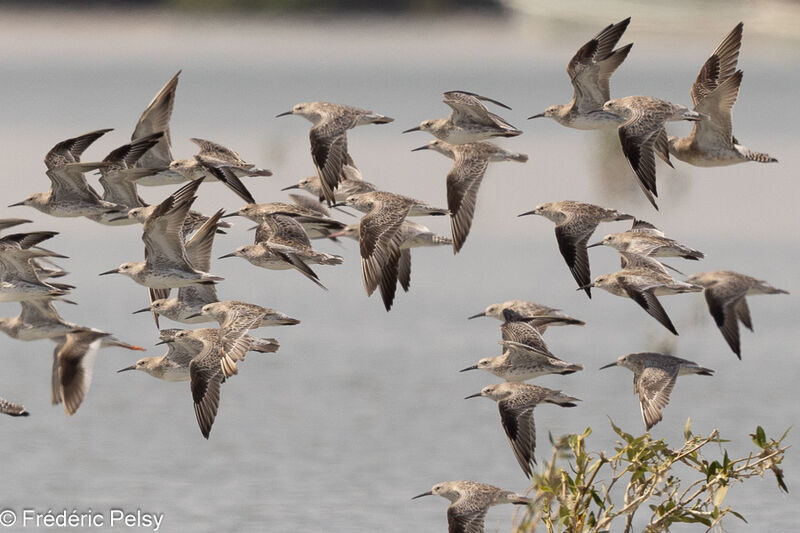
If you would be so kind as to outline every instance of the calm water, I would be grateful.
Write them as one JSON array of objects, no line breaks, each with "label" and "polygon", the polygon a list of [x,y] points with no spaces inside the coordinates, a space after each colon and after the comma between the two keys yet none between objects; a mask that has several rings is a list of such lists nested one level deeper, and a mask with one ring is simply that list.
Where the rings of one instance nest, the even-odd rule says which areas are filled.
[{"label": "calm water", "polygon": [[[754,297],[750,302],[757,333],[742,331],[743,362],[732,355],[697,294],[663,299],[681,335],[674,338],[631,302],[598,291],[591,301],[578,291],[557,251],[551,223],[538,217],[516,218],[540,202],[571,198],[614,206],[644,218],[708,255],[700,264],[672,262],[686,272],[731,269],[760,277],[797,294],[798,246],[796,212],[798,161],[797,55],[784,43],[746,37],[740,64],[746,73],[735,115],[736,135],[751,148],[776,155],[782,163],[707,169],[658,167],[661,213],[649,208],[626,169],[601,181],[598,154],[616,149],[615,138],[565,129],[550,121],[526,122],[525,118],[570,97],[564,65],[579,44],[603,25],[633,14],[634,21],[623,41],[637,44],[613,81],[613,95],[648,94],[687,104],[689,87],[706,56],[739,19],[696,21],[714,31],[685,40],[636,31],[636,13],[605,13],[597,27],[573,32],[510,21],[459,20],[454,22],[227,20],[178,19],[174,16],[80,17],[56,12],[34,17],[6,12],[1,20],[0,142],[6,162],[0,186],[5,206],[47,186],[41,158],[56,141],[98,128],[116,127],[83,157],[96,160],[127,140],[138,115],[158,89],[178,68],[183,68],[172,123],[174,154],[186,158],[195,151],[188,137],[209,138],[234,148],[247,159],[274,170],[275,177],[247,184],[261,202],[285,198],[278,190],[312,173],[305,120],[271,118],[302,100],[327,100],[360,105],[397,118],[392,125],[357,129],[350,134],[351,151],[367,179],[391,190],[445,205],[444,178],[451,162],[435,153],[408,153],[429,140],[424,134],[399,135],[423,119],[447,113],[438,95],[444,90],[467,89],[494,97],[515,108],[502,115],[527,133],[504,146],[530,154],[528,164],[493,164],[483,186],[471,235],[457,258],[444,248],[415,250],[411,292],[399,294],[391,314],[363,293],[356,243],[319,244],[320,249],[345,256],[344,266],[317,268],[328,293],[295,273],[262,271],[241,260],[215,261],[212,271],[228,279],[218,290],[223,299],[243,299],[274,307],[303,320],[299,327],[257,330],[282,342],[278,356],[252,354],[237,377],[224,385],[220,411],[209,442],[200,437],[186,384],[163,383],[142,374],[114,374],[137,359],[137,353],[106,349],[97,360],[92,390],[78,414],[69,420],[49,403],[50,343],[20,343],[4,337],[0,394],[24,402],[33,415],[26,420],[0,419],[3,451],[0,507],[107,511],[110,507],[166,513],[161,531],[444,531],[444,499],[409,500],[442,479],[475,479],[522,491],[527,485],[506,442],[493,401],[460,399],[496,380],[487,374],[456,372],[481,357],[499,354],[497,321],[465,319],[494,302],[520,297],[558,306],[589,324],[583,328],[552,328],[546,338],[554,354],[587,367],[574,376],[542,378],[541,383],[584,399],[575,410],[543,405],[537,412],[539,458],[549,454],[547,437],[594,427],[590,447],[610,449],[615,441],[607,416],[632,433],[643,428],[628,370],[595,370],[623,353],[664,348],[717,370],[716,377],[682,377],[654,435],[679,445],[687,415],[699,434],[719,428],[737,458],[751,448],[748,435],[759,423],[774,437],[798,422],[798,300],[793,296]],[[123,277],[96,277],[99,272],[141,257],[140,227],[105,228],[85,220],[53,219],[26,208],[4,209],[1,215],[31,217],[30,228],[62,231],[48,246],[72,257],[65,262],[79,307],[59,305],[66,319],[116,332],[124,340],[147,347],[150,355],[162,354],[151,318],[129,313],[147,304],[146,291]],[[784,466],[791,495],[780,494],[771,474],[730,490],[727,501],[748,518],[750,526],[727,521],[727,531],[795,531],[799,460],[792,449]],[[204,185],[197,205],[204,211],[239,208],[238,199],[220,184]],[[217,256],[251,240],[247,222],[240,221],[214,243]],[[610,249],[592,249],[592,274],[614,271],[619,263]],[[510,508],[495,508],[487,518],[487,531],[510,531]],[[142,194],[156,202],[169,190],[148,188]],[[430,227],[446,234],[447,220],[429,219]],[[625,224],[608,224],[598,234],[625,229]],[[19,306],[5,303],[1,313],[12,316]]]}]

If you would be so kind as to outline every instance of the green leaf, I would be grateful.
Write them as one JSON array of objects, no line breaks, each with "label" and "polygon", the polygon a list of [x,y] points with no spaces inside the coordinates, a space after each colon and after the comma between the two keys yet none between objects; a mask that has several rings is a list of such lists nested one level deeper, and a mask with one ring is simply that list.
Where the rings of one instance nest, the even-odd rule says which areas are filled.
[{"label": "green leaf", "polygon": [[723,501],[726,496],[728,489],[728,485],[722,485],[716,492],[713,499],[713,503],[715,507],[719,507]]},{"label": "green leaf", "polygon": [[730,510],[729,512],[742,521],[746,523],[748,523],[744,516],[737,512],[733,510]]},{"label": "green leaf", "polygon": [[688,417],[683,431],[684,439],[687,441],[691,439],[692,438],[691,425],[691,417]]},{"label": "green leaf", "polygon": [[758,426],[755,434],[751,435],[755,444],[759,447],[763,449],[766,445],[766,437],[764,429],[760,426]]}]

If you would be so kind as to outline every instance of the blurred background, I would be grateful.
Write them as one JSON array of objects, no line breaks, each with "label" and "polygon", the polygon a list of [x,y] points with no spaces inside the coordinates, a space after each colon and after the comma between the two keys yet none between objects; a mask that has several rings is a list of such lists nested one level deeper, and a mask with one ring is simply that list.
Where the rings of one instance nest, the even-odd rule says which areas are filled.
[{"label": "blurred background", "polygon": [[[357,105],[397,119],[391,125],[357,128],[348,134],[350,150],[365,179],[389,190],[445,206],[445,177],[452,161],[432,152],[409,152],[431,138],[423,133],[399,134],[428,118],[448,115],[440,93],[456,89],[484,94],[514,108],[499,114],[526,133],[500,144],[530,156],[528,163],[491,164],[481,190],[471,233],[458,257],[446,248],[414,250],[411,292],[398,294],[391,312],[363,292],[357,243],[314,242],[316,247],[346,259],[340,267],[316,267],[327,293],[293,271],[265,271],[238,259],[212,262],[212,272],[227,278],[218,288],[220,299],[240,299],[275,308],[302,320],[299,326],[256,330],[257,335],[281,340],[277,355],[250,354],[237,376],[223,385],[220,411],[208,442],[198,432],[187,383],[163,383],[141,373],[115,374],[141,354],[105,349],[96,362],[93,387],[79,412],[70,419],[48,402],[52,344],[1,338],[0,395],[27,405],[28,419],[0,418],[3,452],[0,508],[106,510],[111,507],[165,513],[163,531],[444,531],[446,500],[409,500],[441,480],[475,479],[523,492],[528,486],[506,442],[493,401],[460,399],[498,380],[489,374],[457,372],[482,357],[500,354],[498,321],[465,319],[493,303],[519,297],[555,306],[588,323],[584,328],[551,328],[544,337],[555,355],[585,365],[585,371],[536,381],[584,400],[576,409],[537,408],[537,458],[550,456],[548,436],[594,429],[589,448],[611,450],[615,441],[607,417],[631,433],[644,431],[628,370],[596,370],[625,353],[660,349],[716,369],[715,377],[681,377],[654,435],[678,446],[688,416],[698,434],[719,428],[731,457],[747,454],[757,424],[775,437],[798,422],[798,245],[797,198],[800,59],[800,5],[796,2],[465,2],[426,0],[401,2],[176,0],[159,2],[3,2],[0,6],[0,145],[5,163],[0,188],[5,207],[49,186],[42,159],[54,143],[99,128],[116,128],[88,149],[83,160],[98,160],[127,141],[142,110],[165,82],[182,68],[171,125],[174,156],[187,159],[196,151],[189,137],[206,138],[234,149],[250,162],[272,169],[275,176],[246,182],[260,202],[286,200],[280,189],[313,174],[306,122],[298,117],[273,118],[298,102],[322,100]],[[777,157],[781,163],[702,169],[676,162],[673,170],[658,162],[659,213],[647,204],[621,154],[616,132],[585,132],[526,118],[573,96],[564,68],[577,49],[604,27],[629,16],[633,19],[619,45],[634,42],[634,49],[612,79],[612,96],[645,94],[684,104],[700,66],[734,25],[744,20],[744,40],[739,62],[745,77],[734,112],[734,133],[744,145]],[[591,301],[578,291],[558,251],[550,221],[517,215],[543,202],[572,199],[613,207],[652,222],[671,236],[707,254],[701,263],[672,262],[685,273],[730,269],[767,280],[793,295],[750,298],[756,334],[742,329],[742,362],[729,350],[697,293],[661,299],[681,335],[675,338],[632,302],[596,290]],[[65,319],[107,330],[157,356],[162,353],[151,317],[129,314],[147,304],[147,291],[129,279],[96,274],[142,257],[141,226],[103,227],[85,219],[55,219],[25,207],[1,208],[0,217],[27,217],[35,222],[18,229],[60,231],[46,246],[71,257],[64,261],[78,306],[58,305]],[[799,459],[791,449],[784,464],[790,495],[780,493],[771,474],[730,490],[726,500],[750,522],[727,521],[728,532],[795,530]],[[221,184],[203,184],[195,207],[206,213],[240,208],[240,200]],[[215,241],[214,258],[251,241],[250,222],[231,218],[237,225]],[[619,269],[613,249],[591,249],[592,276]],[[512,509],[498,506],[487,516],[487,531],[510,531]],[[146,201],[158,202],[174,188],[139,188]],[[442,234],[450,232],[447,219],[416,219]],[[602,224],[595,237],[627,229],[627,223]],[[1,303],[2,316],[16,316],[18,304]],[[669,133],[686,135],[691,125],[673,123]]]}]

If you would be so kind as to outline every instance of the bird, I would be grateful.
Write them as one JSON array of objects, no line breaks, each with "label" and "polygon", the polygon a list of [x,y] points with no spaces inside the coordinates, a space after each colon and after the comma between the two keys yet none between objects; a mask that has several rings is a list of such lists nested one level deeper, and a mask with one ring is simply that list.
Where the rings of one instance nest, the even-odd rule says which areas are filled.
[{"label": "bird", "polygon": [[103,272],[99,275],[119,273],[129,277],[138,283],[153,289],[164,289],[177,288],[193,284],[212,284],[223,280],[223,278],[195,269],[188,260],[181,234],[183,223],[190,206],[196,198],[195,194],[200,182],[194,181],[182,187],[163,201],[148,217],[144,225],[142,239],[145,244],[145,262],[124,262],[118,268]]},{"label": "bird", "polygon": [[660,263],[651,259],[633,254],[628,254],[628,266],[617,272],[596,277],[589,286],[601,288],[617,296],[633,299],[639,305],[648,313],[672,333],[678,336],[678,332],[656,296],[678,294],[688,292],[699,292],[703,290],[701,286],[688,282],[682,282],[671,277]]},{"label": "bird", "polygon": [[631,229],[625,232],[608,234],[601,241],[588,245],[587,248],[599,246],[609,246],[621,252],[628,252],[653,257],[679,257],[690,260],[698,260],[704,258],[704,253],[691,248],[665,236],[663,232],[648,222],[634,218]]},{"label": "bird", "polygon": [[525,318],[528,323],[535,327],[540,333],[544,333],[548,327],[553,326],[573,325],[584,326],[585,322],[571,317],[559,309],[532,302],[520,300],[511,300],[500,303],[491,304],[483,311],[467,318],[472,319],[482,317],[489,317],[505,321],[504,311],[507,309],[514,311],[519,315]]},{"label": "bird", "polygon": [[295,105],[291,110],[278,114],[275,118],[290,115],[300,115],[314,124],[309,133],[312,158],[319,177],[323,195],[330,205],[335,202],[334,192],[343,177],[343,167],[354,163],[348,151],[346,131],[360,125],[375,124],[386,124],[392,122],[393,118],[351,106],[326,102],[303,102]]},{"label": "bird", "polygon": [[713,370],[703,367],[694,362],[674,356],[658,353],[645,352],[627,354],[620,357],[614,362],[599,368],[604,369],[618,365],[627,368],[633,372],[634,393],[639,396],[642,416],[647,432],[662,419],[662,412],[668,403],[673,388],[678,376],[682,375],[695,374],[709,376],[713,375]]},{"label": "bird", "polygon": [[[342,177],[339,182],[338,188],[333,191],[335,202],[344,202],[349,195],[377,190],[376,186],[362,179],[362,175],[358,168],[348,164],[342,166]],[[301,179],[297,184],[283,188],[282,191],[297,189],[304,190],[319,198],[321,201],[325,200],[322,184],[319,176],[312,176]]]},{"label": "bird", "polygon": [[471,481],[451,481],[435,484],[430,491],[417,495],[411,499],[415,499],[431,495],[438,495],[447,499],[451,502],[447,509],[448,533],[483,533],[485,516],[491,506],[507,503],[519,505],[527,505],[531,503],[531,499],[507,490],[502,489],[492,485]]},{"label": "bird", "polygon": [[[161,380],[173,382],[182,381],[190,381],[189,363],[202,349],[202,339],[218,339],[220,329],[203,329],[193,330],[187,338],[198,339],[196,343],[188,342],[174,342],[178,332],[189,330],[166,329],[159,332],[162,343],[167,345],[168,351],[163,356],[141,358],[132,365],[118,370],[117,373],[135,370],[141,371]],[[262,353],[274,353],[279,349],[279,343],[274,339],[264,339],[244,335],[250,343],[250,351],[256,351]]]},{"label": "bird", "polygon": [[27,219],[17,218],[0,218],[0,232],[25,223],[31,223],[32,221]]},{"label": "bird", "polygon": [[[205,304],[218,301],[215,284],[193,284],[178,289],[178,294],[176,298],[168,298],[169,290],[163,289],[150,289],[151,302],[150,306],[133,312],[135,314],[149,311],[153,313],[157,327],[159,327],[158,315],[162,315],[171,320],[186,323],[201,323],[211,320],[197,314]],[[186,257],[194,268],[204,272],[210,270],[210,257],[214,239],[223,211],[220,210],[203,224],[185,245]]]},{"label": "bird", "polygon": [[254,328],[283,325],[297,325],[300,321],[276,310],[241,301],[224,301],[209,303],[203,306],[197,315],[207,316],[219,322],[221,329],[236,328],[241,321],[252,323],[254,317],[260,318],[255,324]]},{"label": "bird", "polygon": [[732,351],[741,359],[741,352],[738,322],[741,321],[744,326],[753,331],[753,327],[749,309],[746,299],[746,295],[763,294],[789,294],[788,291],[776,288],[765,281],[732,271],[715,271],[691,274],[687,279],[688,282],[702,287],[708,307],[710,313]]},{"label": "bird", "polygon": [[76,329],[66,334],[64,342],[57,351],[54,362],[53,398],[63,402],[67,416],[73,416],[82,403],[91,385],[93,365],[101,346],[101,339],[110,335],[109,333],[90,329]]},{"label": "bird", "polygon": [[32,341],[63,336],[79,326],[63,319],[53,305],[55,298],[39,298],[35,299],[28,299],[20,301],[21,310],[18,316],[10,318],[0,318],[0,330],[11,337],[21,341]]},{"label": "bird", "polygon": [[742,70],[737,70],[738,57],[741,46],[743,24],[741,21],[723,40],[704,64],[691,88],[690,94],[696,111],[707,115],[708,119],[695,122],[690,136],[684,138],[668,136],[669,153],[680,160],[699,167],[716,167],[751,161],[766,163],[778,162],[775,158],[767,154],[755,152],[740,144],[732,132],[732,109],[737,99],[743,76]]},{"label": "bird", "polygon": [[256,232],[255,244],[241,246],[233,252],[219,257],[221,259],[240,256],[256,266],[272,270],[280,270],[295,269],[320,287],[327,290],[309,264],[338,265],[344,261],[341,256],[324,253],[313,249],[307,234],[299,222],[292,218],[284,215],[270,215],[264,216]]},{"label": "bird", "polygon": [[[452,245],[452,239],[435,233],[425,226],[409,220],[405,220],[399,230],[401,235],[400,254],[398,266],[397,279],[404,291],[408,292],[410,288],[411,274],[411,248]],[[336,238],[342,236],[357,240],[359,239],[360,222],[349,225],[340,232],[331,234],[331,238]]]},{"label": "bird", "polygon": [[588,240],[601,222],[607,222],[633,219],[633,216],[619,211],[581,202],[567,200],[540,204],[534,210],[523,213],[518,216],[537,215],[543,216],[556,224],[555,233],[559,249],[564,259],[579,287],[583,287],[588,297],[592,298],[589,286],[590,278],[590,269],[587,248]]},{"label": "bird", "polygon": [[481,369],[510,382],[521,382],[536,378],[543,375],[553,374],[568,375],[584,369],[582,365],[565,362],[551,354],[545,354],[531,346],[513,341],[503,341],[504,351],[500,356],[483,358],[479,360],[477,364],[464,368],[459,372]]},{"label": "bird", "polygon": [[487,140],[493,137],[514,137],[520,135],[522,131],[516,128],[498,116],[490,112],[482,102],[487,101],[504,108],[511,110],[508,106],[490,98],[466,91],[449,91],[442,94],[444,103],[452,108],[450,116],[446,118],[425,120],[416,127],[403,131],[403,133],[418,131],[425,131],[442,140],[451,144],[461,144]]},{"label": "bird", "polygon": [[332,233],[344,230],[345,224],[320,213],[318,208],[312,209],[306,206],[281,202],[271,202],[259,204],[252,203],[244,206],[234,212],[226,214],[224,218],[235,216],[241,216],[259,224],[263,222],[269,217],[280,215],[292,218],[302,226],[309,239],[316,238],[328,238]]},{"label": "bird", "polygon": [[454,164],[447,175],[446,181],[448,208],[451,214],[450,220],[454,254],[460,251],[469,233],[477,203],[478,191],[490,162],[513,161],[524,163],[529,159],[526,154],[509,151],[489,142],[478,142],[462,144],[450,144],[438,139],[435,139],[426,144],[411,151],[432,150],[442,154],[454,160]]},{"label": "bird", "polygon": [[40,280],[36,266],[32,261],[35,258],[60,257],[67,257],[45,249],[35,247],[40,243],[58,234],[57,232],[43,231],[5,235],[0,240],[0,301],[20,301],[61,296],[68,294],[70,289],[75,288],[71,285]]},{"label": "bird", "polygon": [[666,122],[684,120],[696,122],[708,118],[706,114],[691,110],[684,106],[648,96],[629,96],[606,101],[603,106],[604,111],[615,114],[623,120],[618,129],[622,150],[637,178],[637,182],[651,205],[658,210],[655,199],[657,195],[655,158],[656,154],[672,167],[669,157],[668,138],[664,126]]},{"label": "bird", "polygon": [[24,417],[29,416],[29,413],[22,405],[13,403],[4,399],[5,398],[0,397],[0,413],[5,414],[16,417]]},{"label": "bird", "polygon": [[536,441],[536,434],[533,413],[535,407],[539,404],[544,402],[566,407],[575,407],[580,400],[566,395],[559,391],[519,382],[506,382],[498,384],[486,386],[478,393],[466,397],[465,399],[484,396],[497,402],[503,427],[518,463],[527,477],[532,478],[532,466],[536,463],[534,453]]},{"label": "bird", "polygon": [[352,195],[346,199],[345,205],[366,213],[361,219],[359,225],[359,238],[363,283],[369,297],[380,284],[383,303],[388,313],[393,303],[401,255],[400,247],[403,241],[403,234],[400,230],[406,217],[429,214],[434,215],[447,214],[447,210],[432,207],[408,197],[384,191],[376,191]]},{"label": "bird", "polygon": [[47,167],[46,174],[52,183],[48,192],[32,194],[24,200],[8,206],[29,206],[49,215],[59,217],[75,217],[96,215],[123,210],[125,207],[103,201],[87,182],[84,173],[107,165],[101,162],[80,162],[80,156],[89,146],[112,129],[101,129],[59,142],[46,155],[44,161]]},{"label": "bird", "polygon": [[235,152],[219,144],[198,138],[189,139],[201,149],[193,158],[174,160],[169,164],[169,168],[190,180],[221,181],[246,202],[255,203],[253,196],[239,179],[244,176],[271,176],[272,172],[267,169],[259,168],[252,164],[246,162]]},{"label": "bird", "polygon": [[573,99],[567,105],[553,105],[546,108],[544,112],[530,117],[529,119],[544,117],[553,119],[564,126],[584,130],[591,130],[617,127],[621,121],[620,117],[603,109],[603,104],[610,99],[610,78],[626,58],[632,47],[632,43],[615,50],[615,47],[625,31],[630,21],[629,17],[617,23],[609,25],[579,49],[567,65],[567,73],[574,88]]}]

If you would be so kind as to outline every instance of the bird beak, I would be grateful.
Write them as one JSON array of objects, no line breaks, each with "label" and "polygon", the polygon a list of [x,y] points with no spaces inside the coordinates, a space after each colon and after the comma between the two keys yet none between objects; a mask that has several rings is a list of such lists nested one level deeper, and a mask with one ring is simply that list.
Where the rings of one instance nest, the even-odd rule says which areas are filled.
[{"label": "bird beak", "polygon": [[103,272],[99,274],[101,276],[115,273],[119,273],[119,268],[118,268]]},{"label": "bird beak", "polygon": [[329,234],[327,238],[332,239],[344,236],[344,232],[335,232],[337,233]]},{"label": "bird beak", "polygon": [[482,317],[486,316],[485,312],[482,312],[475,315],[468,317],[468,319],[472,319],[480,317]]},{"label": "bird beak", "polygon": [[606,369],[611,367],[618,366],[616,361],[612,363],[608,364],[601,367],[600,366],[601,371],[602,369]]},{"label": "bird beak", "polygon": [[462,372],[478,369],[478,365],[475,365],[468,367],[461,370],[459,371]]},{"label": "bird beak", "polygon": [[293,114],[293,111],[291,110],[279,114],[274,117],[277,118]]},{"label": "bird beak", "polygon": [[479,392],[480,393],[473,394],[466,397],[463,399],[468,399],[482,396],[483,395]]},{"label": "bird beak", "polygon": [[281,191],[284,191],[294,189],[299,189],[300,187],[299,183],[294,185],[290,186],[281,189]]},{"label": "bird beak", "polygon": [[156,346],[161,345],[167,344],[170,341],[163,340],[156,343],[155,344]]},{"label": "bird beak", "polygon": [[589,248],[603,245],[603,243],[602,241],[598,241],[598,242],[588,245],[587,244],[587,248]]},{"label": "bird beak", "polygon": [[25,205],[24,201],[20,202],[19,202],[12,204],[11,204],[7,207],[21,206]]},{"label": "bird beak", "polygon": [[226,218],[235,216],[239,216],[239,213],[237,212],[230,212],[232,213],[228,213],[221,216],[220,218]]},{"label": "bird beak", "polygon": [[[411,150],[412,152],[417,151],[426,150],[430,149],[429,145],[425,145],[421,146]],[[409,130],[407,131],[411,131],[413,130]],[[417,129],[419,129],[418,127]]]},{"label": "bird beak", "polygon": [[220,259],[227,258],[236,257],[236,253],[235,252],[231,252],[233,253],[226,254],[217,258]]},{"label": "bird beak", "polygon": [[339,207],[343,207],[347,205],[346,202],[336,202],[338,203],[331,204],[330,207],[334,208]]},{"label": "bird beak", "polygon": [[137,351],[146,351],[146,349],[140,346],[136,345],[131,345],[127,343],[117,340],[113,338],[109,338],[105,341],[108,345],[127,349]]},{"label": "bird beak", "polygon": [[407,133],[416,131],[420,131],[421,128],[418,126],[404,131],[401,133]]},{"label": "bird beak", "polygon": [[129,217],[126,213],[125,215],[114,217],[107,220],[110,222],[122,220],[128,219]]},{"label": "bird beak", "polygon": [[541,113],[528,117],[528,120],[532,119],[545,117],[545,115],[544,113]]},{"label": "bird beak", "polygon": [[412,500],[420,498],[425,496],[429,496],[433,494],[432,491],[428,491],[428,492],[423,493],[416,496],[412,498]]},{"label": "bird beak", "polygon": [[582,286],[579,287],[575,290],[578,291],[585,290],[589,288],[591,288],[595,286],[594,283],[589,283],[589,284]]},{"label": "bird beak", "polygon": [[204,315],[200,312],[198,313],[194,313],[190,315],[185,317],[185,319],[189,319],[203,316]]},{"label": "bird beak", "polygon": [[124,368],[117,371],[117,373],[120,373],[126,371],[134,370],[136,369],[136,365],[132,365]]},{"label": "bird beak", "polygon": [[518,217],[526,216],[529,215],[533,215],[537,214],[535,208],[534,210],[522,213],[523,214],[518,215]]},{"label": "bird beak", "polygon": [[145,308],[132,312],[132,314],[137,314],[151,311],[151,309],[152,308],[149,307]]}]

